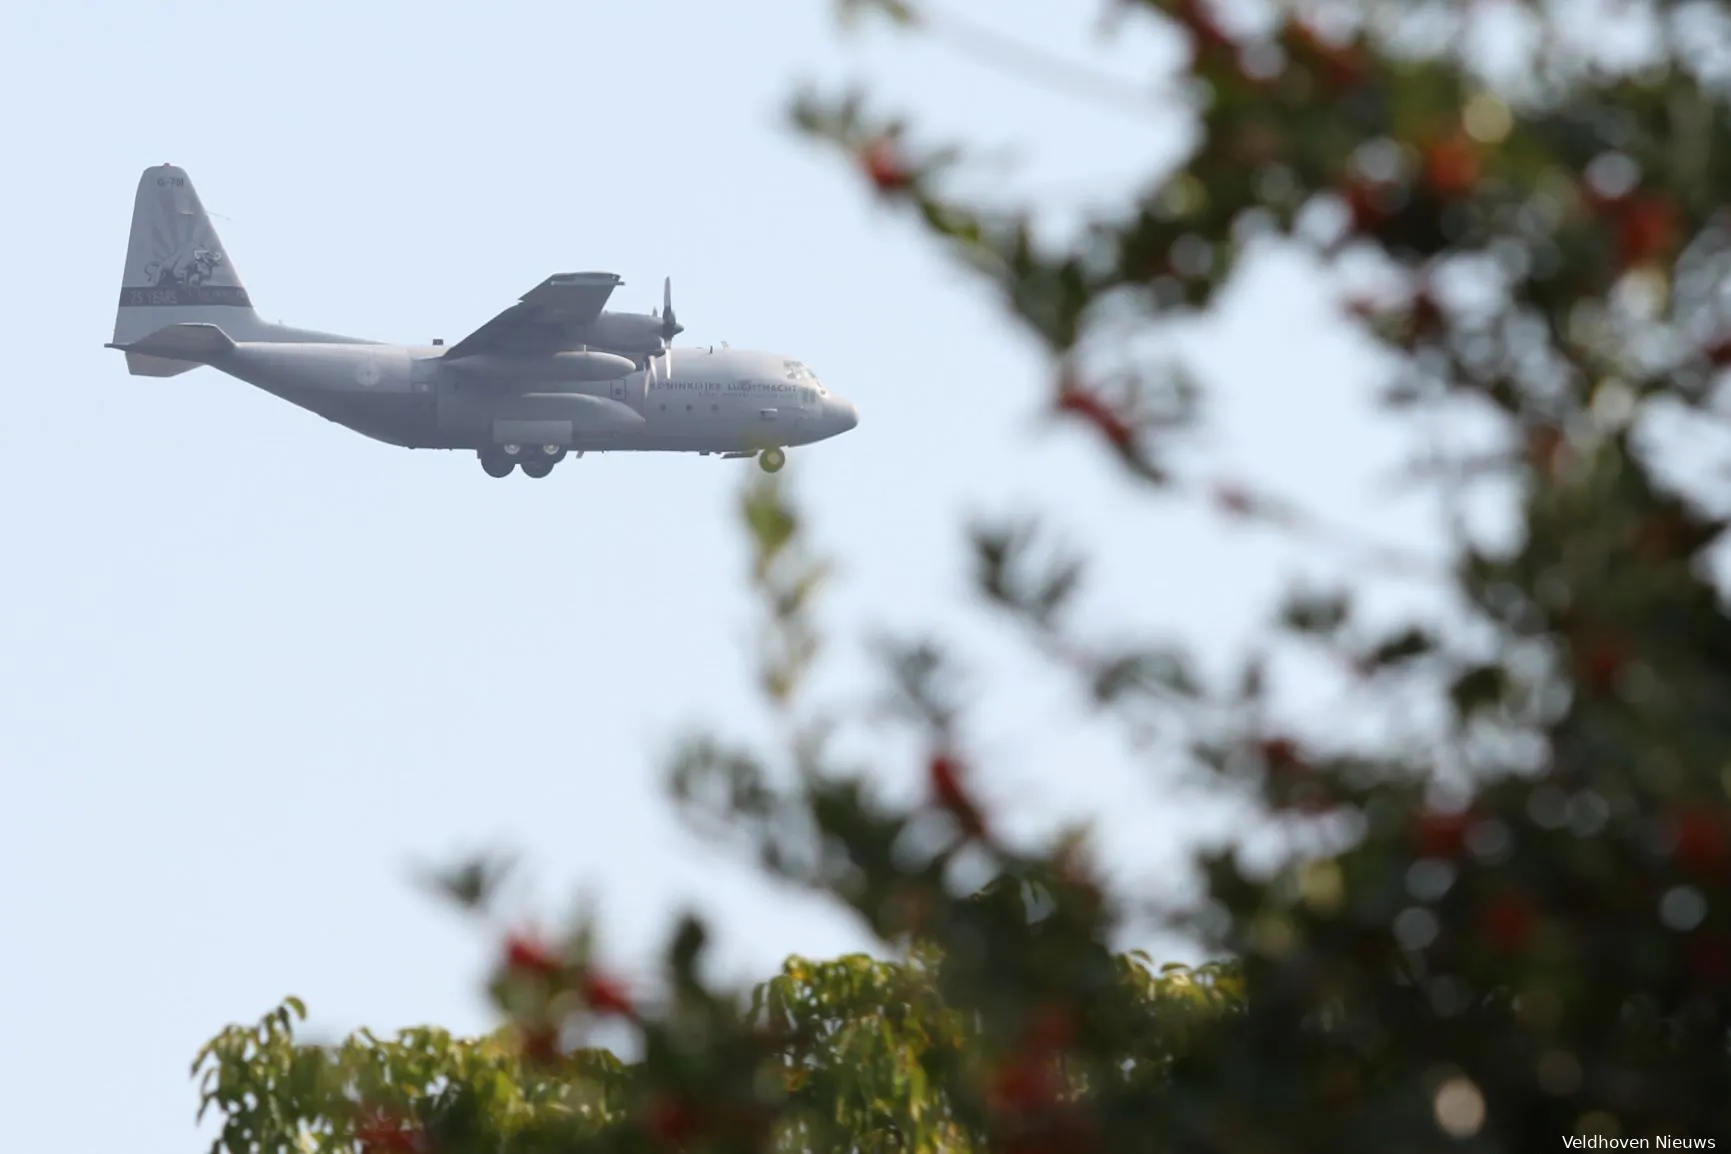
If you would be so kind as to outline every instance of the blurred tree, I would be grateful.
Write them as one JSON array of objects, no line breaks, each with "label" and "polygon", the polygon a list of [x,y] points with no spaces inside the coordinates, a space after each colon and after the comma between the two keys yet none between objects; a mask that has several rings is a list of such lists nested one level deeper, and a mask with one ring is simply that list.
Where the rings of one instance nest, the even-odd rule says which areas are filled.
[{"label": "blurred tree", "polygon": [[[1188,101],[1202,128],[1192,156],[1068,242],[1040,240],[1027,213],[974,210],[944,191],[965,151],[922,146],[860,94],[801,96],[797,119],[985,277],[1051,352],[1053,412],[1086,423],[1149,493],[1199,495],[1225,514],[1303,535],[1319,524],[1271,495],[1189,481],[1167,451],[1190,423],[1197,386],[1174,370],[1101,381],[1086,355],[1094,323],[1109,304],[1143,309],[1151,326],[1207,309],[1256,244],[1305,249],[1349,317],[1380,339],[1397,365],[1387,396],[1396,420],[1470,411],[1498,422],[1498,449],[1429,465],[1423,475],[1455,490],[1497,481],[1523,531],[1494,548],[1459,525],[1426,572],[1469,619],[1371,631],[1346,593],[1294,592],[1276,628],[1334,660],[1373,710],[1389,681],[1435,687],[1449,719],[1432,740],[1364,747],[1268,728],[1260,662],[1225,686],[1209,686],[1177,652],[1087,643],[1065,626],[1082,563],[1037,563],[1031,523],[976,531],[981,587],[1110,710],[1157,710],[1223,788],[1249,786],[1295,854],[1271,879],[1224,851],[1206,856],[1206,899],[1172,916],[1233,966],[1159,977],[1106,945],[1126,915],[1092,871],[1079,834],[1031,849],[1006,845],[973,798],[939,650],[912,646],[890,662],[902,701],[930,738],[928,805],[897,808],[832,761],[828,719],[811,714],[797,691],[817,649],[807,605],[823,574],[777,481],[757,480],[744,499],[767,621],[763,686],[788,723],[783,773],[765,756],[695,740],[674,769],[675,796],[698,828],[744,838],[766,870],[852,908],[900,961],[793,962],[744,1006],[696,978],[701,926],[681,924],[655,1005],[639,1005],[589,968],[581,929],[564,952],[514,940],[494,990],[511,1032],[476,1044],[425,1031],[324,1056],[291,1042],[285,1016],[218,1040],[208,1059],[231,1150],[276,1149],[303,1119],[352,1144],[367,1109],[367,1149],[390,1149],[377,1119],[401,1118],[421,1150],[810,1150],[1531,1151],[1579,1134],[1705,1149],[1731,1137],[1731,628],[1706,563],[1722,525],[1708,494],[1659,477],[1651,419],[1669,413],[1716,425],[1719,370],[1731,362],[1723,273],[1731,264],[1731,131],[1720,67],[1731,17],[1721,2],[1618,4],[1619,29],[1647,32],[1648,59],[1614,68],[1582,48],[1582,3],[1247,3],[1227,13],[1199,0],[1119,0],[1109,14],[1181,30],[1194,48],[1184,77],[1157,99]],[[868,11],[1095,95],[1118,92],[916,4],[847,0],[850,16]],[[567,1037],[597,1012],[630,1020],[642,1046],[629,1065]],[[1500,36],[1520,66],[1490,75],[1467,48]],[[957,893],[960,876],[996,878],[980,893]]]},{"label": "blurred tree", "polygon": [[[854,955],[825,963],[794,957],[742,1005],[691,991],[645,1021],[620,988],[589,973],[578,959],[526,939],[511,939],[494,988],[519,1019],[486,1039],[458,1040],[442,1030],[420,1027],[383,1040],[364,1030],[333,1046],[298,1041],[292,1026],[306,1008],[292,997],[253,1027],[232,1026],[206,1045],[194,1065],[207,1103],[224,1116],[214,1151],[518,1152],[687,1148],[880,1151],[980,1149],[979,1135],[956,1110],[949,1091],[958,1081],[987,1078],[990,1058],[963,1014],[944,1004],[936,952],[917,949],[906,963]],[[1168,965],[1157,975],[1143,954],[1117,957],[1095,1013],[1113,1015],[1124,1040],[1117,1077],[1145,1087],[1162,1079],[1194,1030],[1242,1006],[1227,968]],[[641,1021],[646,1052],[628,1064],[602,1048],[581,1045],[581,1026],[598,1015]],[[1072,1060],[1044,1069],[1018,1067],[995,1076],[993,1093],[1025,1095],[1049,1075],[1071,1095],[1086,1086],[1089,1068]],[[1056,1057],[1073,1030],[1067,1014],[1047,1006],[1030,1021],[1029,1043]]]}]

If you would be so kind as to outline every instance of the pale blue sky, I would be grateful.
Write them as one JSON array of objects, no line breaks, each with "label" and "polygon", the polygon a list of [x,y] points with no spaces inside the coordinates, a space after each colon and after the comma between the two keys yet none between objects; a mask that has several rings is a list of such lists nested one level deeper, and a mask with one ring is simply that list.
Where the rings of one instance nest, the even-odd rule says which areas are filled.
[{"label": "pale blue sky", "polygon": [[[14,173],[0,197],[13,221],[8,408],[0,429],[0,517],[10,609],[0,621],[0,863],[10,880],[0,898],[0,1068],[11,1150],[182,1152],[194,1143],[188,1061],[210,1033],[300,994],[321,1028],[489,1025],[479,986],[491,941],[408,885],[408,865],[491,843],[522,850],[551,912],[581,885],[599,896],[611,956],[638,970],[684,903],[713,915],[723,974],[762,976],[788,952],[831,953],[864,944],[847,919],[781,892],[680,832],[662,795],[661,755],[674,730],[700,720],[758,733],[742,543],[731,510],[749,465],[663,456],[573,459],[546,481],[486,478],[471,455],[406,452],[373,443],[207,370],[166,381],[128,377],[109,339],[134,186],[142,167],[166,161],[187,167],[258,307],[272,320],[390,340],[457,339],[555,270],[606,267],[627,278],[616,304],[647,309],[670,274],[688,345],[720,340],[798,355],[862,409],[856,432],[790,455],[789,476],[842,567],[824,614],[839,630],[829,690],[864,691],[854,638],[877,625],[945,630],[964,641],[987,701],[971,729],[987,799],[1033,830],[1062,814],[1102,813],[1113,866],[1142,883],[1170,872],[1198,812],[1105,731],[1076,724],[1075,696],[1004,642],[968,598],[960,519],[971,512],[1041,507],[1109,557],[1093,591],[1117,622],[1231,645],[1293,565],[1293,551],[1171,503],[1146,503],[1072,431],[1035,433],[1047,369],[989,296],[781,122],[795,81],[863,78],[934,125],[1020,148],[1028,185],[1107,193],[1180,145],[1176,118],[1142,125],[1012,84],[945,51],[881,35],[844,41],[817,0],[471,5],[332,0],[270,6],[70,0],[9,12],[0,73]],[[1301,266],[1275,261],[1233,298],[1223,318],[1189,340],[1221,394],[1207,460],[1410,540],[1421,527],[1377,485],[1400,448],[1391,432],[1363,453],[1370,364]],[[1072,5],[1022,1],[991,6],[1001,27],[1100,66],[1136,71],[1134,51],[1100,52]],[[918,767],[900,741],[882,747],[885,788],[905,788]]]}]

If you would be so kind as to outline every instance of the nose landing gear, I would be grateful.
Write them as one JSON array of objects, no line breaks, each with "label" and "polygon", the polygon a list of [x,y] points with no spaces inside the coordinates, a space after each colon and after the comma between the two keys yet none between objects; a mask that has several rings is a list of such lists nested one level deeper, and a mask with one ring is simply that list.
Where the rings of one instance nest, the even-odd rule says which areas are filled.
[{"label": "nose landing gear", "polygon": [[779,448],[771,448],[762,452],[759,457],[760,468],[767,473],[776,473],[785,465],[785,452]]}]

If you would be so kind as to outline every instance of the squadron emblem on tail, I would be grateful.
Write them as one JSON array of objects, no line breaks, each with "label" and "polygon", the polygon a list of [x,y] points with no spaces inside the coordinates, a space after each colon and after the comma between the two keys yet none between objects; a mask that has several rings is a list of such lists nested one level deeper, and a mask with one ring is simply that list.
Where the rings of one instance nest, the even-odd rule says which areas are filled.
[{"label": "squadron emblem on tail", "polygon": [[147,283],[153,287],[183,286],[194,287],[207,283],[224,261],[223,254],[217,250],[203,246],[195,248],[190,254],[183,251],[175,253],[164,259],[152,261],[144,270]]}]

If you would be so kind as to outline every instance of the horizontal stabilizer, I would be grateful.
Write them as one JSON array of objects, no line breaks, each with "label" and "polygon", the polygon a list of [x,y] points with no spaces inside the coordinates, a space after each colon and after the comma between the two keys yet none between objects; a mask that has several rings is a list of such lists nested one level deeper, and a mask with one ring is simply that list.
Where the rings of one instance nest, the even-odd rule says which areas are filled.
[{"label": "horizontal stabilizer", "polygon": [[134,352],[126,352],[125,357],[129,375],[159,378],[173,377],[200,367],[199,364],[180,360],[168,359],[146,355]]},{"label": "horizontal stabilizer", "polygon": [[[125,345],[111,344],[107,347],[122,349],[128,354],[129,367],[134,363],[135,355],[146,358],[203,364],[234,350],[236,344],[218,325],[200,322],[171,324],[158,329],[143,338]],[[174,375],[151,373],[142,375]]]}]

